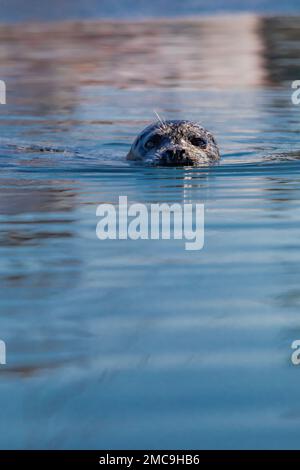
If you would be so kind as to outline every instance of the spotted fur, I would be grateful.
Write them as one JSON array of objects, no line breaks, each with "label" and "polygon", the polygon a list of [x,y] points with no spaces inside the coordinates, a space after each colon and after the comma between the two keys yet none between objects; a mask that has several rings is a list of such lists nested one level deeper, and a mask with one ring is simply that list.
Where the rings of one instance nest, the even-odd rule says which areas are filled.
[{"label": "spotted fur", "polygon": [[217,144],[213,135],[197,123],[183,120],[163,121],[160,120],[146,127],[137,137],[133,143],[127,157],[128,160],[145,162],[143,163],[154,166],[204,166],[216,163],[221,158]]}]

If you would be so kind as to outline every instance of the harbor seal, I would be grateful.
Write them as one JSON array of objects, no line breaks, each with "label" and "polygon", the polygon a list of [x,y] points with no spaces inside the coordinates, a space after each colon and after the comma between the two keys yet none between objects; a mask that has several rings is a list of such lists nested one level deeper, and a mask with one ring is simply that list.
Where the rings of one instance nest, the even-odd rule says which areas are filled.
[{"label": "harbor seal", "polygon": [[140,161],[152,166],[206,166],[216,163],[220,158],[220,153],[214,136],[198,123],[185,120],[169,120],[165,121],[157,121],[146,127],[135,139],[127,156],[127,160]]}]

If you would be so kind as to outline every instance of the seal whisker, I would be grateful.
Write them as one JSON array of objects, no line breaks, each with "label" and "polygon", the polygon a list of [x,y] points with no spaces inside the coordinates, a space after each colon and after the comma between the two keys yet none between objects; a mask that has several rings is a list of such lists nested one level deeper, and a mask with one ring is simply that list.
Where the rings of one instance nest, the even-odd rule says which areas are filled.
[{"label": "seal whisker", "polygon": [[166,127],[166,123],[159,115],[155,109],[154,112],[154,113],[158,119],[158,120],[161,124],[162,125],[162,129],[164,129]]}]

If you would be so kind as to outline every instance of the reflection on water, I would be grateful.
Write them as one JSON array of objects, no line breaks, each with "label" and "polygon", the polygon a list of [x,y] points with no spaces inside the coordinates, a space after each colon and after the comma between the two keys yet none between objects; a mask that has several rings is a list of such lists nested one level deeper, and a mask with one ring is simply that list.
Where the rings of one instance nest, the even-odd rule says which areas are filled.
[{"label": "reflection on water", "polygon": [[[297,369],[290,364],[290,343],[300,336],[299,299],[299,254],[300,178],[299,109],[291,103],[290,82],[300,77],[298,18],[269,19],[247,15],[234,18],[219,17],[193,20],[133,22],[75,22],[0,27],[1,78],[7,81],[9,105],[1,107],[0,176],[0,276],[1,302],[0,337],[7,343],[7,365],[0,370],[0,446],[11,448],[167,448],[298,447]],[[99,241],[96,237],[96,206],[102,202],[117,203],[120,194],[135,202],[205,202],[206,212],[205,250],[192,253],[184,250],[182,241]],[[198,119],[216,134],[223,156],[220,166],[202,169],[155,169],[132,166],[124,159],[134,135],[154,117],[154,109],[164,117]]]}]

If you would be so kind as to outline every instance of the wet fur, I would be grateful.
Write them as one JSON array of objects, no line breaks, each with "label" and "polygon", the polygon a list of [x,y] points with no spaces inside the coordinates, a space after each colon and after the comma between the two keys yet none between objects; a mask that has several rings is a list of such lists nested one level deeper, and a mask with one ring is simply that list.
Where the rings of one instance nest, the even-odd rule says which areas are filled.
[{"label": "wet fur", "polygon": [[[213,135],[197,123],[188,121],[162,121],[160,120],[146,127],[136,138],[127,156],[128,160],[145,162],[143,163],[154,166],[197,166],[210,165],[217,162],[220,158],[220,154],[217,144]],[[177,152],[183,152],[184,156],[181,161],[177,159],[176,163],[168,162],[165,156],[167,152]],[[206,148],[198,148],[191,144],[190,137],[200,137],[205,139],[207,143]],[[147,149],[145,145],[152,135],[160,135],[161,141],[151,149]]]}]

